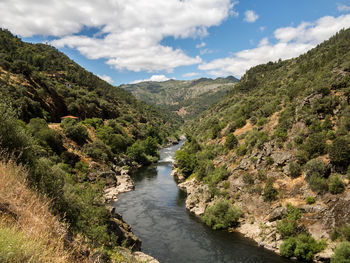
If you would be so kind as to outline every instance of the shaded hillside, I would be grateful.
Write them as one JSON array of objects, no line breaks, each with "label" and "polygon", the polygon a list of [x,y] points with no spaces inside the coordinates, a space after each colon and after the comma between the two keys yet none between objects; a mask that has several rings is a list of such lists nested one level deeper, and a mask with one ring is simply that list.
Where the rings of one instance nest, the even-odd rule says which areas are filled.
[{"label": "shaded hillside", "polygon": [[238,80],[231,76],[226,78],[218,78],[214,80],[209,78],[202,78],[190,81],[172,80],[161,82],[143,82],[135,84],[123,85],[120,87],[133,93],[137,98],[152,104],[158,105],[173,112],[177,112],[181,116],[186,119],[190,119],[195,117],[202,112],[207,109],[225,95],[234,85]]},{"label": "shaded hillside", "polygon": [[[282,255],[288,257],[295,256],[302,260],[309,260],[324,248],[324,244],[315,242],[311,235],[317,239],[324,238],[328,243],[328,247],[319,257],[329,257],[337,241],[350,241],[344,234],[348,230],[350,207],[347,200],[350,193],[349,177],[350,173],[350,100],[350,29],[346,29],[298,58],[260,65],[248,70],[231,92],[197,119],[188,125],[188,141],[177,155],[179,170],[185,177],[191,177],[183,186],[189,193],[188,208],[201,215],[206,223],[212,226],[231,227],[238,222],[221,222],[216,213],[225,213],[225,206],[240,207],[243,213],[238,230],[273,250],[279,250]],[[230,205],[220,203],[220,199],[230,200]],[[194,179],[200,182],[201,187],[192,184]]]}]

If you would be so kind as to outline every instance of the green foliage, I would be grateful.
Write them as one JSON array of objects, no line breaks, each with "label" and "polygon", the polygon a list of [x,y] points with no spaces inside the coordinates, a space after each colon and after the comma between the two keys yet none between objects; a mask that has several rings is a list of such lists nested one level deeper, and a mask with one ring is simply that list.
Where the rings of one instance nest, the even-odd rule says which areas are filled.
[{"label": "green foliage", "polygon": [[303,146],[303,148],[308,154],[310,159],[318,156],[324,154],[326,149],[326,143],[324,134],[320,133],[314,133],[310,135]]},{"label": "green foliage", "polygon": [[339,137],[334,140],[329,148],[328,152],[332,163],[335,165],[346,168],[350,163],[350,148],[348,140],[342,137]]},{"label": "green foliage", "polygon": [[228,171],[224,167],[220,166],[213,170],[205,177],[204,177],[203,181],[209,185],[211,187],[215,186],[220,182],[227,179],[229,175]]},{"label": "green foliage", "polygon": [[331,175],[329,179],[329,191],[333,194],[338,194],[343,192],[345,188],[345,184],[344,183],[340,178],[338,175]]},{"label": "green foliage", "polygon": [[278,192],[273,186],[274,180],[272,178],[268,178],[265,184],[265,186],[263,192],[263,197],[265,201],[269,201],[270,202],[276,200],[278,193]]},{"label": "green foliage", "polygon": [[141,164],[149,164],[157,160],[158,160],[159,156],[158,150],[158,146],[157,142],[155,138],[148,137],[145,141],[137,140],[134,144],[127,148],[127,155],[134,159],[137,162]]},{"label": "green foliage", "polygon": [[301,217],[302,215],[300,210],[293,206],[289,204],[287,204],[287,209],[288,213],[287,214],[283,219],[278,222],[277,223],[277,230],[281,235],[284,238],[296,235],[298,232],[298,221]]},{"label": "green foliage", "polygon": [[289,171],[290,175],[292,178],[296,178],[300,176],[302,171],[301,167],[298,163],[294,162],[291,162],[289,165]]},{"label": "green foliage", "polygon": [[334,251],[334,253],[332,257],[331,258],[331,263],[350,263],[350,243],[348,242],[343,242],[339,244]]},{"label": "green foliage", "polygon": [[294,256],[299,259],[308,262],[313,260],[314,255],[318,253],[323,250],[326,246],[326,242],[322,241],[317,242],[312,236],[302,233],[304,234],[300,234],[296,237],[290,237],[281,244],[280,248],[280,252],[281,256],[287,257],[291,257]]},{"label": "green foliage", "polygon": [[313,196],[307,196],[306,199],[307,204],[311,204],[315,203],[315,197]]},{"label": "green foliage", "polygon": [[320,160],[319,159],[315,159],[310,161],[305,165],[304,170],[306,174],[306,179],[309,184],[310,188],[314,191],[319,193],[326,192],[328,189],[328,183],[326,179],[328,177],[329,173],[330,172],[328,167]]},{"label": "green foliage", "polygon": [[89,138],[87,129],[82,125],[78,123],[75,120],[68,118],[61,123],[61,127],[62,127],[66,136],[74,141],[80,145],[85,144],[88,138]]},{"label": "green foliage", "polygon": [[206,224],[214,229],[224,229],[230,227],[236,226],[238,223],[239,218],[241,217],[242,213],[240,209],[232,205],[229,201],[219,199],[214,205],[207,207],[207,208],[202,218],[203,220]]},{"label": "green foliage", "polygon": [[268,165],[272,165],[274,163],[274,159],[270,156],[266,158],[266,162]]},{"label": "green foliage", "polygon": [[97,140],[90,144],[85,144],[83,147],[83,152],[84,152],[90,157],[96,161],[97,160],[106,162],[110,161],[113,155],[113,154],[110,148],[101,141]]},{"label": "green foliage", "polygon": [[343,241],[349,241],[350,243],[350,226],[348,225],[344,225],[335,229],[331,236],[331,238],[334,242],[337,239],[339,239]]},{"label": "green foliage", "polygon": [[231,133],[227,135],[225,143],[225,148],[229,149],[230,150],[234,148],[238,145],[238,141],[234,134],[232,133]]}]

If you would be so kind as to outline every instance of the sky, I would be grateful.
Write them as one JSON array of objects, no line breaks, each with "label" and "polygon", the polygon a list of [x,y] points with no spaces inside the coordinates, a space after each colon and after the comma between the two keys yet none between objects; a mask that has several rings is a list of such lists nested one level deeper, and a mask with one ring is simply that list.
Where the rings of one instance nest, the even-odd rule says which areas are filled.
[{"label": "sky", "polygon": [[350,27],[350,0],[210,0],[59,0],[0,0],[0,27],[7,29],[27,42],[36,43],[47,43],[57,48],[88,70],[114,85],[133,83],[146,80],[161,81],[169,79],[193,79],[203,77],[225,77],[231,75],[240,78],[250,67],[263,63],[296,57],[306,52],[344,28]]}]

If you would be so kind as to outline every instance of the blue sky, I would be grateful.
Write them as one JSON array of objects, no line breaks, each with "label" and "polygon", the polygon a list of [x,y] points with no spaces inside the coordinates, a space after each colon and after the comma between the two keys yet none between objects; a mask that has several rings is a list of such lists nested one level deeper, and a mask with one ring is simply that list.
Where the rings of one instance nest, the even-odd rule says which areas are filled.
[{"label": "blue sky", "polygon": [[170,78],[181,79],[190,79],[202,77],[215,77],[231,75],[241,77],[247,69],[258,64],[298,56],[325,40],[341,29],[350,27],[350,0],[247,0],[243,1],[217,0],[103,0],[98,1],[88,0],[45,0],[2,0],[0,4],[0,25],[18,35],[27,42],[49,42],[85,68],[115,85],[149,79],[159,81]]}]

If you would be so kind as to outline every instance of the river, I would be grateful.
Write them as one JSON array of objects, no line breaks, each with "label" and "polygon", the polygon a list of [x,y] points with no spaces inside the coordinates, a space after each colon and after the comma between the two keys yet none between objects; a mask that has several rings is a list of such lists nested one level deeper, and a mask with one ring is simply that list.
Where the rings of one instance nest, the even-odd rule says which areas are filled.
[{"label": "river", "polygon": [[142,251],[156,258],[162,263],[194,263],[198,262],[203,263],[279,263],[296,262],[281,257],[263,248],[259,247],[252,241],[237,233],[229,233],[225,231],[215,231],[205,225],[197,218],[186,211],[185,202],[186,197],[185,193],[178,189],[177,185],[171,175],[173,156],[181,145],[176,145],[160,150],[160,160],[157,164],[137,170],[132,177],[135,183],[135,191],[120,194],[117,202],[113,204],[117,212],[121,214],[126,222],[130,224],[135,235],[142,239]]}]

